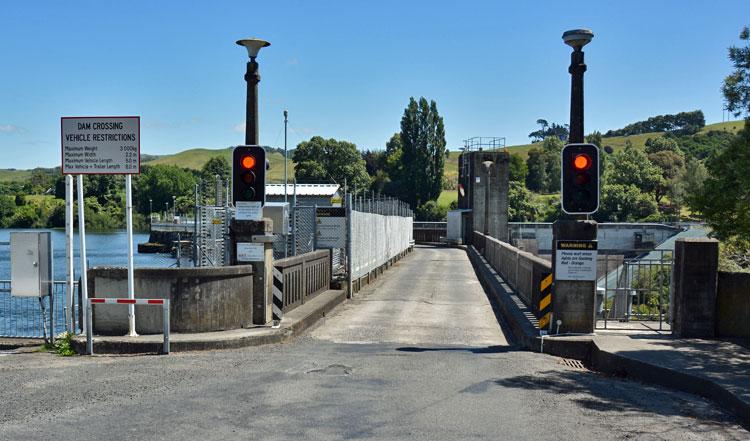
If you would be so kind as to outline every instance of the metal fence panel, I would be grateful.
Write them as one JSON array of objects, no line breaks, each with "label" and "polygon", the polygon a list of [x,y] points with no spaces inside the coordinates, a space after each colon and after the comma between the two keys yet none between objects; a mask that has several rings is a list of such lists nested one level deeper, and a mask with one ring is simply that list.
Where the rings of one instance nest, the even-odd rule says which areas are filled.
[{"label": "metal fence panel", "polygon": [[354,278],[361,277],[386,262],[411,246],[413,232],[412,217],[392,216],[356,211],[352,211],[352,269]]},{"label": "metal fence panel", "polygon": [[[0,280],[0,337],[39,338],[50,335],[49,318],[49,304],[50,298],[46,296],[41,298],[35,297],[14,297],[10,295],[11,280]],[[53,288],[54,323],[53,334],[56,335],[65,331],[66,282],[56,281]],[[78,296],[74,295],[74,315],[76,322],[75,332],[80,332]],[[78,285],[76,281],[75,285],[76,293]]]}]

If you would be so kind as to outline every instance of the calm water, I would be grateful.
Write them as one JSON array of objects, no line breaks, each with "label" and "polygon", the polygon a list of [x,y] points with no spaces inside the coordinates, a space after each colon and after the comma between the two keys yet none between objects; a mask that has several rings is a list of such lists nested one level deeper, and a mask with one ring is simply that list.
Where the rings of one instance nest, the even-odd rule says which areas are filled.
[{"label": "calm water", "polygon": [[[87,232],[86,237],[87,258],[90,267],[97,266],[127,266],[127,237],[125,229],[111,232]],[[66,249],[65,231],[62,229],[42,230],[0,229],[0,242],[9,242],[11,231],[51,231],[53,244],[53,261],[55,280],[65,280],[66,274],[66,261],[65,257]],[[134,261],[136,267],[168,267],[175,264],[175,259],[168,254],[137,254],[137,243],[148,242],[149,233],[134,233],[133,241],[134,245]],[[6,245],[0,245],[0,280],[10,280],[10,247]],[[77,280],[80,274],[80,252],[78,235],[76,232],[74,239],[75,276]]]}]

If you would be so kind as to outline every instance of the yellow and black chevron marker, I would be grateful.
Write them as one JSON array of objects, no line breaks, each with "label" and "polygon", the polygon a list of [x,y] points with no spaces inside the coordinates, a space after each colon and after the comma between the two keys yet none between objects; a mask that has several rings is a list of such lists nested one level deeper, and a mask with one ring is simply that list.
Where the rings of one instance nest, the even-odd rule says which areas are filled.
[{"label": "yellow and black chevron marker", "polygon": [[552,306],[552,285],[553,277],[551,273],[543,275],[541,279],[540,288],[539,315],[539,329],[542,330],[546,329],[550,325]]}]

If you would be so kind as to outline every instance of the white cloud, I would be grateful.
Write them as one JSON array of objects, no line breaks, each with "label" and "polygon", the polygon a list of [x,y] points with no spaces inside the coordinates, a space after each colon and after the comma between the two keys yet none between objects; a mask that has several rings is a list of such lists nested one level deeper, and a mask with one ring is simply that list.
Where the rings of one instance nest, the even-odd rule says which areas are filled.
[{"label": "white cloud", "polygon": [[12,124],[0,124],[0,133],[8,133],[6,134],[15,133],[21,133],[25,131],[23,128]]}]

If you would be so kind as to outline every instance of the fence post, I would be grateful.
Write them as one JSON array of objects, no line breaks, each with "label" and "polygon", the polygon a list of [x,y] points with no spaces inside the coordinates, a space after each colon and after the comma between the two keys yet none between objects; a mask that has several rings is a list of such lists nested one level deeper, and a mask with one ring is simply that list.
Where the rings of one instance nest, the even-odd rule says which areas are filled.
[{"label": "fence post", "polygon": [[87,347],[87,351],[89,355],[93,355],[93,349],[92,326],[92,306],[89,300],[87,298],[85,307],[86,311],[86,329]]},{"label": "fence post", "polygon": [[353,200],[352,195],[347,193],[346,196],[346,216],[347,240],[346,244],[347,262],[347,297],[352,299],[353,293],[353,258],[352,249],[353,251],[352,242],[353,242],[352,237],[353,230],[352,223],[352,202]]},{"label": "fence post", "polygon": [[163,343],[163,354],[170,354],[170,299],[165,299],[163,305]]}]

